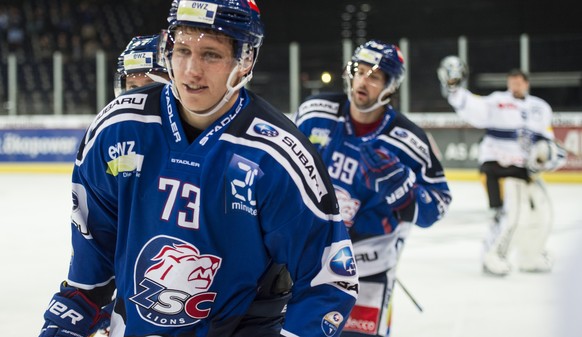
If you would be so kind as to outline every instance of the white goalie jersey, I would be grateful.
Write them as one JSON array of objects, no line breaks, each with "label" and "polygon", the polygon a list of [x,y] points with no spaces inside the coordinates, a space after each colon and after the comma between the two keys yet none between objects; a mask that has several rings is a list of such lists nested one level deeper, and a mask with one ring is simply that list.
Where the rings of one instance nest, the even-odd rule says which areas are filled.
[{"label": "white goalie jersey", "polygon": [[[556,169],[564,164],[566,155],[565,151],[554,142],[554,135],[552,127],[552,110],[549,104],[542,99],[528,94],[524,99],[515,98],[509,91],[496,91],[487,96],[479,96],[462,87],[448,95],[448,101],[462,119],[474,127],[487,130],[480,145],[479,162],[496,161],[503,166],[532,167],[539,170],[551,170]],[[548,146],[539,146],[540,140]]]}]

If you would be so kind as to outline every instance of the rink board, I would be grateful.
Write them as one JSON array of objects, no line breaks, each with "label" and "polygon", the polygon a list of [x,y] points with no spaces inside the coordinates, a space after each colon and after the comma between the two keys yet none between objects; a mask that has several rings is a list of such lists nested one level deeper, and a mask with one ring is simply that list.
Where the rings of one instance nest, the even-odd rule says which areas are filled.
[{"label": "rink board", "polygon": [[[70,116],[0,116],[0,173],[71,173],[77,150],[85,130],[95,116],[86,115]],[[448,180],[469,181],[478,180],[478,144],[485,131],[470,127],[454,114],[448,113],[416,113],[406,115],[426,130],[434,150],[444,167]],[[568,151],[568,159],[565,167],[556,172],[544,173],[544,178],[549,182],[563,182],[582,183],[582,113],[555,113],[553,121],[555,137]]]}]

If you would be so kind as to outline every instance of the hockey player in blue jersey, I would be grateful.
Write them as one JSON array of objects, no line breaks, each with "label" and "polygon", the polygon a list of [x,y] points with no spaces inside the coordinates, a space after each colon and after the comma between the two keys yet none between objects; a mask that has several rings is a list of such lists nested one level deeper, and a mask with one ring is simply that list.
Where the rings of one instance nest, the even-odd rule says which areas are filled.
[{"label": "hockey player in blue jersey", "polygon": [[128,90],[134,89],[157,81],[162,82],[169,80],[166,67],[162,65],[158,54],[159,34],[154,35],[135,36],[130,41],[123,52],[119,55],[116,73],[114,75],[114,92],[116,97]]},{"label": "hockey player in blue jersey", "polygon": [[[174,0],[170,10],[168,31],[161,37],[162,53],[172,83],[143,87],[119,96],[100,112],[89,127],[79,149],[73,173],[72,254],[68,276],[50,302],[40,336],[86,336],[108,319],[100,308],[109,303],[116,288],[110,336],[338,336],[357,298],[358,278],[349,235],[342,221],[330,178],[314,147],[289,119],[243,86],[250,80],[263,35],[258,8],[252,0],[228,0],[184,1]],[[273,263],[286,265],[293,284],[284,323],[267,321],[251,305],[263,289],[259,286]]]},{"label": "hockey player in blue jersey", "polygon": [[398,89],[405,72],[403,57],[397,46],[372,39],[357,48],[345,70],[346,94],[322,94],[309,98],[301,104],[294,118],[299,128],[315,144],[328,168],[340,206],[342,216],[352,238],[360,279],[360,295],[341,336],[388,336],[390,329],[391,295],[394,287],[397,262],[412,225],[428,227],[443,217],[452,199],[441,164],[435,156],[425,132],[389,104],[391,97]]},{"label": "hockey player in blue jersey", "polygon": [[[114,75],[114,89],[116,97],[126,92],[155,82],[168,83],[169,79],[166,67],[162,65],[158,52],[159,40],[159,35],[134,36],[119,57],[116,71]],[[284,309],[290,297],[292,283],[288,272],[284,265],[273,263],[262,278],[257,295],[246,315],[253,316],[254,321],[260,323],[262,327],[266,324],[270,329],[283,321],[284,317]],[[100,333],[108,335],[109,326],[104,326]],[[106,313],[110,313],[113,307],[113,302],[105,308]]]}]

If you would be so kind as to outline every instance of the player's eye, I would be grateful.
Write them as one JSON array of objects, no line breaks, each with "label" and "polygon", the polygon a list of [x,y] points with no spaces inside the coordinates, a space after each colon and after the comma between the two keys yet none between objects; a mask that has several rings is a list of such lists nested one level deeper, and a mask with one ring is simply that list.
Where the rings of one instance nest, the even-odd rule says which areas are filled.
[{"label": "player's eye", "polygon": [[382,79],[381,76],[377,75],[379,74],[374,74],[374,73],[370,75],[369,74],[369,78],[372,80],[376,81],[380,81]]},{"label": "player's eye", "polygon": [[207,62],[215,62],[220,61],[225,58],[221,55],[215,52],[207,51],[202,54],[202,59]]},{"label": "player's eye", "polygon": [[186,48],[182,48],[179,47],[175,48],[174,49],[174,53],[178,55],[185,56],[186,56],[190,54],[190,50]]}]

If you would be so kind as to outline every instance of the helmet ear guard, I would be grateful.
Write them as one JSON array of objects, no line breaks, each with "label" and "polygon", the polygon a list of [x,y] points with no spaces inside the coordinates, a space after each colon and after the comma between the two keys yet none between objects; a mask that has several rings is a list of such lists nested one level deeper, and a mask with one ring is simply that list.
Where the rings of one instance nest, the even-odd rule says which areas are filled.
[{"label": "helmet ear guard", "polygon": [[243,44],[242,50],[239,59],[239,66],[245,75],[252,71],[252,69],[254,66],[256,57],[255,56],[255,51],[252,47],[247,44]]},{"label": "helmet ear guard", "polygon": [[168,68],[168,63],[166,59],[166,51],[173,51],[173,38],[171,39],[169,38],[169,34],[168,30],[164,29],[159,33],[159,40],[157,48],[157,53],[158,59],[161,65],[167,68]]}]

